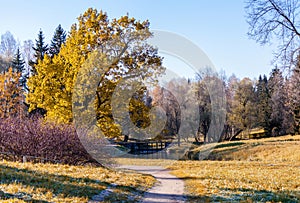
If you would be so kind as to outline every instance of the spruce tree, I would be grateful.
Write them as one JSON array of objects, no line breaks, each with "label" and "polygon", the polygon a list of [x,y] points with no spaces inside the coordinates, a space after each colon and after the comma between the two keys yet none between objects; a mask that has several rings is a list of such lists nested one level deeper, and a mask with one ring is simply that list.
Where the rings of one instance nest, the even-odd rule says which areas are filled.
[{"label": "spruce tree", "polygon": [[296,134],[300,134],[300,87],[299,89],[300,83],[300,56],[298,56],[298,61],[294,69],[293,70],[292,75],[289,81],[289,102],[292,110],[294,121],[294,130]]},{"label": "spruce tree", "polygon": [[25,72],[25,62],[22,58],[19,48],[18,48],[16,53],[12,61],[12,68],[13,72],[18,73],[20,75],[19,82],[19,86],[22,87],[23,90],[27,89],[26,85],[28,77],[28,73]]},{"label": "spruce tree", "polygon": [[270,92],[270,106],[272,110],[272,111],[270,119],[270,126],[272,130],[272,135],[282,135],[286,134],[289,130],[292,122],[290,121],[291,115],[290,117],[290,112],[288,104],[288,98],[286,92],[286,88],[284,80],[284,78],[281,71],[277,68],[276,68],[272,70],[269,80],[269,84],[268,85]]},{"label": "spruce tree", "polygon": [[36,46],[34,47],[33,48],[36,53],[35,54],[36,59],[38,60],[42,60],[44,59],[44,55],[47,53],[48,49],[48,45],[46,44],[45,44],[44,40],[44,36],[42,30],[40,30],[38,35],[38,39],[36,39]]},{"label": "spruce tree", "polygon": [[25,63],[23,59],[22,58],[19,48],[18,47],[17,52],[14,57],[12,61],[12,67],[14,72],[21,73],[21,75],[24,69],[24,65]]},{"label": "spruce tree", "polygon": [[257,118],[257,123],[256,125],[265,129],[266,130],[266,134],[269,135],[271,132],[269,120],[270,122],[270,119],[271,111],[269,103],[269,98],[270,98],[268,86],[268,80],[266,76],[264,74],[263,78],[260,74],[258,82],[256,86],[256,94]]},{"label": "spruce tree", "polygon": [[42,30],[40,30],[38,35],[38,39],[35,40],[36,42],[35,48],[34,46],[33,49],[35,52],[34,57],[35,55],[36,61],[30,61],[30,63],[29,63],[32,68],[33,75],[34,74],[36,74],[36,71],[35,66],[38,62],[40,59],[41,61],[45,58],[44,57],[48,50],[48,46],[44,41],[44,36]]},{"label": "spruce tree", "polygon": [[55,54],[56,56],[60,51],[61,46],[65,43],[66,39],[66,33],[63,28],[62,28],[60,24],[59,25],[56,29],[53,37],[51,41],[51,44],[49,48],[49,54],[52,58]]}]

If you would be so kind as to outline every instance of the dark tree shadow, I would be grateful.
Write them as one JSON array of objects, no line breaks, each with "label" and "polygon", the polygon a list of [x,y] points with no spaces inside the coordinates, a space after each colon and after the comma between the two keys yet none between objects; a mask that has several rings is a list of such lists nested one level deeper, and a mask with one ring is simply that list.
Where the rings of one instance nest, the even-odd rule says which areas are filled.
[{"label": "dark tree shadow", "polygon": [[[75,178],[70,176],[64,175],[59,175],[41,172],[25,169],[20,169],[15,167],[0,165],[0,178],[1,184],[12,184],[19,183],[26,186],[30,186],[36,188],[43,188],[50,191],[56,195],[61,194],[68,197],[91,198],[95,195],[99,194],[102,190],[96,187],[90,186],[86,184],[90,184],[100,186],[107,188],[112,183],[106,182],[100,182],[102,181],[86,178]],[[137,189],[133,187],[119,185],[114,188],[126,192],[130,191],[133,193],[144,193],[145,191]],[[10,199],[14,198],[23,199],[22,195],[11,194],[7,193],[3,194],[0,199]],[[41,200],[33,200],[33,199],[29,202],[48,202]]]},{"label": "dark tree shadow", "polygon": [[204,202],[222,202],[229,203],[235,202],[233,203],[246,202],[281,202],[296,203],[300,202],[300,192],[298,191],[289,191],[285,190],[285,191],[276,192],[265,190],[255,190],[243,188],[238,189],[224,188],[219,188],[222,192],[222,194],[216,194],[209,196],[197,196],[199,197],[192,196],[188,196],[188,201],[197,203]]}]

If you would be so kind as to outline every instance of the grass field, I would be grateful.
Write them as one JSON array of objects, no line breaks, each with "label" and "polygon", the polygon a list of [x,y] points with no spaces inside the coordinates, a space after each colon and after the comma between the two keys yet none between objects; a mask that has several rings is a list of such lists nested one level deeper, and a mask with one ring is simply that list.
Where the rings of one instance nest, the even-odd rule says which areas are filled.
[{"label": "grass field", "polygon": [[209,147],[211,153],[207,156],[205,161],[180,161],[168,167],[173,170],[173,174],[185,180],[187,193],[191,202],[283,202],[300,202],[300,135],[297,136],[286,136],[274,138],[268,138],[262,139],[220,143],[197,147],[190,152],[190,156],[201,159],[201,154],[205,154]]},{"label": "grass field", "polygon": [[172,173],[178,177],[184,179],[189,199],[192,202],[243,202],[300,202],[300,165],[274,164],[256,162],[232,161],[203,161],[199,162],[193,161],[181,161],[175,165],[169,166],[173,171]]},{"label": "grass field", "polygon": [[[185,181],[187,195],[189,202],[296,202],[300,202],[300,135],[296,136],[287,136],[254,140],[248,140],[218,143],[201,146],[195,146],[189,153],[191,157],[195,159],[204,158],[209,160],[195,161],[179,161],[136,159],[118,159],[119,163],[125,164],[146,165],[169,165],[168,168],[171,169],[173,174]],[[208,150],[211,153],[207,154]]]},{"label": "grass field", "polygon": [[0,164],[0,198],[1,202],[82,202],[86,202],[94,196],[98,194],[102,191],[109,188],[111,192],[104,200],[104,202],[115,202],[124,200],[124,202],[136,202],[139,197],[145,190],[153,185],[155,181],[153,177],[139,174],[124,173],[99,167],[85,166],[75,166],[52,164],[40,164],[24,163],[1,161]]},{"label": "grass field", "polygon": [[[195,146],[188,154],[195,159],[210,150],[210,154],[203,161],[191,160],[184,161],[137,159],[115,159],[119,164],[132,165],[157,165],[166,166],[171,169],[173,174],[185,181],[187,197],[189,202],[300,202],[300,136],[287,136],[254,140],[247,140]],[[0,199],[7,202],[86,202],[93,196],[109,188],[111,192],[104,202],[118,202],[123,199],[127,202],[135,202],[146,189],[152,186],[155,180],[151,176],[115,171],[99,167],[85,166],[73,166],[53,164],[40,164],[24,163],[1,161],[0,166]]]}]

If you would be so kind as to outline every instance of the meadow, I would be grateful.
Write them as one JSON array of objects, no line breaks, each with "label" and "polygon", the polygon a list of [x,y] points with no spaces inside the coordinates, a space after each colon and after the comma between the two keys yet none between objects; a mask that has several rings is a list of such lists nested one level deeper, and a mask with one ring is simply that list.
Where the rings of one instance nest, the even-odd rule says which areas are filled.
[{"label": "meadow", "polygon": [[117,160],[122,164],[151,165],[163,165],[168,164],[167,168],[171,170],[173,174],[185,181],[186,191],[188,202],[300,202],[300,197],[300,135],[295,136],[288,136],[276,137],[252,140],[246,140],[209,144],[202,146],[196,146],[185,155],[195,159],[201,159],[201,153],[206,155],[209,149],[210,155],[203,157],[206,160],[183,160],[174,162],[166,160],[152,160],[132,159],[128,160],[124,159]]},{"label": "meadow", "polygon": [[203,161],[199,162],[191,161],[184,161],[170,167],[173,171],[172,173],[178,177],[185,180],[187,194],[190,202],[300,202],[300,183],[299,181],[300,169],[299,165],[279,164],[272,164],[264,162],[230,161]]},{"label": "meadow", "polygon": [[[115,160],[117,164],[126,165],[158,165],[165,166],[170,169],[172,174],[185,181],[185,192],[187,196],[187,202],[300,202],[300,151],[299,147],[300,141],[300,135],[268,138],[253,140],[246,140],[209,144],[202,146],[195,146],[185,155],[197,159],[210,150],[210,154],[203,160],[182,160],[178,161],[155,159],[130,159],[120,158]],[[144,192],[154,184],[155,180],[152,176],[110,169],[97,166],[75,166],[63,164],[52,164],[11,162],[3,160],[0,164],[0,199],[5,202],[87,202],[102,191],[108,190],[109,193],[102,202],[135,202],[139,200]]]}]

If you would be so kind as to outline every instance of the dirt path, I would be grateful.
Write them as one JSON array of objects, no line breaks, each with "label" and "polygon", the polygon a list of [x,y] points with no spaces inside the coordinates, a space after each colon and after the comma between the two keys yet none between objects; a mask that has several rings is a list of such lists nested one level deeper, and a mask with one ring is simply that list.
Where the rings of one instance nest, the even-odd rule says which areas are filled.
[{"label": "dirt path", "polygon": [[184,182],[176,177],[170,174],[169,171],[159,166],[122,166],[121,168],[127,169],[134,170],[138,172],[146,174],[150,174],[156,178],[158,182],[155,186],[145,193],[142,203],[154,203],[158,202],[171,203],[181,203],[185,202],[184,189]]}]

